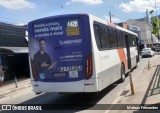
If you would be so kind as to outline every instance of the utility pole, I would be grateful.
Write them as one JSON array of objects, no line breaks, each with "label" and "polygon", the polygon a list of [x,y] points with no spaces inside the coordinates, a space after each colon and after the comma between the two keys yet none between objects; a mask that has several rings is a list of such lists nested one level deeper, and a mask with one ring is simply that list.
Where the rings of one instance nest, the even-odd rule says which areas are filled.
[{"label": "utility pole", "polygon": [[155,1],[156,14],[158,25],[157,23],[158,29],[158,40],[160,38],[159,35],[160,37],[159,32],[159,20],[157,10],[157,4],[156,0]]},{"label": "utility pole", "polygon": [[147,8],[146,11],[146,22],[149,23],[150,23],[149,19],[148,10]]},{"label": "utility pole", "polygon": [[131,95],[134,95],[134,87],[132,78],[130,70],[128,74],[129,74],[130,85],[131,91]]},{"label": "utility pole", "polygon": [[[150,46],[150,48],[153,44],[152,29],[151,22],[151,20],[149,18],[148,8],[147,10],[146,8],[146,21],[150,27],[151,39],[151,40],[148,40],[148,42]],[[149,42],[151,41],[151,43]],[[152,18],[152,17],[151,16],[151,18]],[[148,28],[147,27],[147,29],[148,29]]]},{"label": "utility pole", "polygon": [[110,23],[112,23],[111,16],[111,12],[109,11]]},{"label": "utility pole", "polygon": [[152,45],[153,47],[153,43],[152,30],[153,29],[152,24],[153,14],[154,10],[152,10],[148,13],[151,15],[150,19],[150,23],[148,24],[150,24],[151,36]]}]

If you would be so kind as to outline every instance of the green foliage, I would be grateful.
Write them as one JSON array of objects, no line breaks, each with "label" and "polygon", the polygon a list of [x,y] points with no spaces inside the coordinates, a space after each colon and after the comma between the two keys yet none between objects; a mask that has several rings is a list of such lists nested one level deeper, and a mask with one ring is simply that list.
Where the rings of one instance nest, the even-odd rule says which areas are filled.
[{"label": "green foliage", "polygon": [[154,10],[152,10],[148,13],[153,14]]},{"label": "green foliage", "polygon": [[[157,37],[158,35],[158,30],[159,32],[158,27],[158,23],[160,22],[159,18],[158,20],[157,17],[154,17],[152,20],[152,33],[156,35]],[[160,27],[160,24],[159,25]]]}]

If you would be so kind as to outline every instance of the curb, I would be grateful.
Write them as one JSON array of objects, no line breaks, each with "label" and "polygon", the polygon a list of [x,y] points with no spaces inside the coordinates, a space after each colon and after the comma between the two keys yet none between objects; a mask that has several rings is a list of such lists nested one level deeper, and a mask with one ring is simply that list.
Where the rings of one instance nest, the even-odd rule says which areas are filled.
[{"label": "curb", "polygon": [[27,85],[29,84],[25,85],[22,87],[17,88],[13,88],[13,89],[2,94],[0,94],[0,99],[6,97],[6,95],[10,94],[14,92],[19,91],[28,87],[31,87],[31,84]]}]

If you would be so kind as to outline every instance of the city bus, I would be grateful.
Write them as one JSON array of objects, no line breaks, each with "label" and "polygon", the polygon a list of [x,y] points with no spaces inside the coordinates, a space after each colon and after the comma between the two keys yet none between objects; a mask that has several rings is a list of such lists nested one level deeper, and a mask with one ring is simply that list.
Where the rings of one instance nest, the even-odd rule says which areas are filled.
[{"label": "city bus", "polygon": [[139,60],[138,45],[138,38],[136,34],[128,30],[111,23],[89,14],[70,14],[66,15],[62,15],[47,17],[39,19],[29,22],[28,26],[29,38],[29,56],[31,75],[31,80],[34,93],[49,92],[59,92],[78,93],[82,92],[86,93],[93,92],[99,92],[111,84],[119,80],[119,81],[123,82],[125,79],[125,75],[128,71],[136,66]]}]

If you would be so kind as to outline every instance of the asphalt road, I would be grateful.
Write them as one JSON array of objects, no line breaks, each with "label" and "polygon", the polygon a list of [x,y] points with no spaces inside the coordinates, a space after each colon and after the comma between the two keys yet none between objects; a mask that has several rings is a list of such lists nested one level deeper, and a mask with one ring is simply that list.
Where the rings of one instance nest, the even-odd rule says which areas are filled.
[{"label": "asphalt road", "polygon": [[[106,111],[105,109],[101,110],[101,108],[98,108],[98,105],[110,104],[114,104],[118,99],[119,96],[123,94],[125,89],[129,84],[129,77],[127,76],[124,83],[119,83],[117,82],[104,89],[103,91],[99,93],[83,94],[69,94],[49,93],[44,93],[39,95],[35,95],[33,92],[31,87],[15,92],[1,100],[0,101],[1,104],[46,104],[46,106],[48,106],[56,108],[53,105],[54,104],[58,105],[57,108],[57,109],[48,111],[20,111],[21,113],[24,112],[37,113],[41,112],[54,113],[73,113],[77,112],[84,113],[105,113]],[[154,60],[158,60],[159,56],[160,55],[155,55],[154,57],[148,58],[142,58],[140,62],[138,63],[138,67],[131,72],[133,79],[142,71],[147,64],[149,59],[150,61]],[[17,113],[17,111],[1,111],[1,113],[6,113],[4,112],[11,113]],[[67,105],[69,106],[69,110],[63,110],[63,109],[63,105]],[[73,110],[72,107],[70,105],[74,105]],[[74,107],[78,107],[78,109],[75,109]],[[58,109],[62,109],[62,110],[56,110]],[[48,104],[52,104],[52,105],[50,105]]]}]

